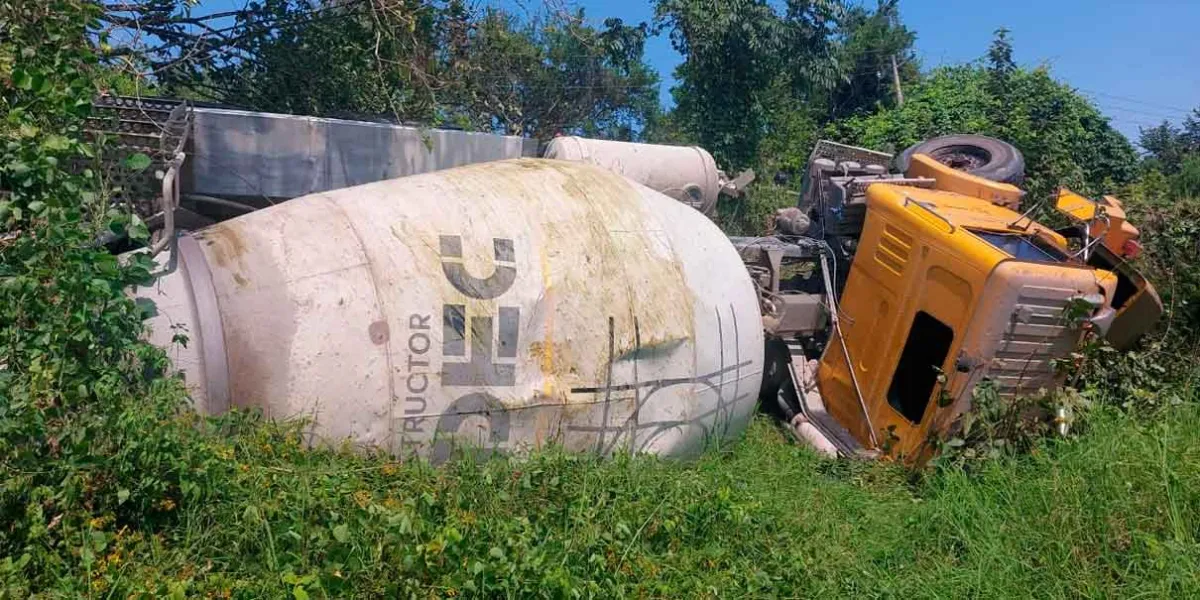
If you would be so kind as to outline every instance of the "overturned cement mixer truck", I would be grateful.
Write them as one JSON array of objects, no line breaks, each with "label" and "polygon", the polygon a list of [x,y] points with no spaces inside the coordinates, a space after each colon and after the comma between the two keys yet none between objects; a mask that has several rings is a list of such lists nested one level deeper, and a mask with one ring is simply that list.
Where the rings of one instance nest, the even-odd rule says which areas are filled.
[{"label": "overturned cement mixer truck", "polygon": [[[759,238],[729,238],[697,208],[712,208],[702,189],[667,195],[595,163],[596,152],[576,152],[566,160],[526,158],[488,162],[304,196],[162,240],[169,257],[157,282],[134,293],[155,303],[149,339],[167,348],[201,412],[256,408],[275,419],[307,418],[315,440],[353,443],[442,461],[458,447],[513,453],[552,443],[580,452],[690,455],[742,432],[760,404],[779,416],[799,438],[832,455],[918,457],[970,407],[972,388],[987,377],[1005,394],[1026,394],[1061,383],[1055,362],[1070,355],[1088,329],[1125,348],[1154,323],[1162,307],[1151,285],[1125,260],[1137,252],[1137,233],[1114,198],[1092,201],[1062,189],[1057,202],[1076,225],[1056,232],[1019,212],[1020,154],[1009,145],[976,135],[926,141],[898,157],[899,173],[888,174],[891,156],[822,141],[814,153],[797,206],[780,213],[775,234]],[[640,162],[634,152],[624,163],[660,179],[673,179]],[[598,142],[604,156],[646,147]],[[186,346],[171,342],[180,331],[191,340]]]}]

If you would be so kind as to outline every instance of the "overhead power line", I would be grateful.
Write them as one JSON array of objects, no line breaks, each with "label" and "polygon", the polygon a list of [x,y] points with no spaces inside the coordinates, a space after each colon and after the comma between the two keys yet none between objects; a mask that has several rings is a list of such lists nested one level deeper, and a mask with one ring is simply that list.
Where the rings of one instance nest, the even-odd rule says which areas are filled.
[{"label": "overhead power line", "polygon": [[1158,126],[1158,123],[1150,123],[1148,122],[1130,119],[1116,118],[1111,118],[1110,120],[1113,124],[1117,124],[1129,126],[1135,126],[1139,128],[1144,128],[1149,129]]},{"label": "overhead power line", "polygon": [[1178,112],[1187,115],[1191,114],[1196,109],[1186,109],[1167,105],[1148,102],[1141,100],[1083,88],[1075,88],[1082,92],[1123,101],[1135,104]]},{"label": "overhead power line", "polygon": [[1115,105],[1101,103],[1097,101],[1097,106],[1103,110],[1110,111],[1115,111],[1133,114],[1155,118],[1170,121],[1179,121],[1186,117],[1185,115],[1175,115],[1129,108]]}]

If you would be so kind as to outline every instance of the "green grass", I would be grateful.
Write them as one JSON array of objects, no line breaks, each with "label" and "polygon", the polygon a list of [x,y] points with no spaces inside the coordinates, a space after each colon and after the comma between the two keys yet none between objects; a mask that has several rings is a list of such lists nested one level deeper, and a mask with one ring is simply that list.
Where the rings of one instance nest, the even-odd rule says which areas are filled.
[{"label": "green grass", "polygon": [[549,451],[525,460],[459,461],[439,469],[332,451],[304,451],[289,431],[244,420],[206,433],[217,461],[204,474],[220,491],[204,500],[161,507],[171,518],[154,526],[98,517],[79,539],[79,552],[59,565],[29,566],[3,576],[11,596],[25,595],[20,574],[41,573],[33,587],[51,596],[125,597],[129,594],[255,597],[525,597],[1102,597],[1195,597],[1200,591],[1200,407],[1184,403],[1150,420],[1134,419],[1112,410],[1097,411],[1081,439],[1048,444],[1030,456],[988,462],[970,474],[951,467],[915,478],[896,465],[825,460],[792,443],[770,421],[756,421],[741,442],[687,464],[644,457],[606,461]]}]

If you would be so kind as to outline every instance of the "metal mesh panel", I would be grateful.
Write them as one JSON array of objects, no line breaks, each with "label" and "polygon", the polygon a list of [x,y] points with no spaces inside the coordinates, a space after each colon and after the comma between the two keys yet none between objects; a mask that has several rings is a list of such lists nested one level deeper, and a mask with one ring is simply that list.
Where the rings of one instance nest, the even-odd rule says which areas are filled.
[{"label": "metal mesh panel", "polygon": [[835,164],[847,161],[853,161],[865,165],[873,164],[887,166],[892,159],[892,155],[863,148],[846,145],[820,139],[816,145],[810,158],[810,165],[813,160],[824,158],[832,160]]},{"label": "metal mesh panel", "polygon": [[[112,204],[130,206],[143,220],[161,212],[161,180],[175,154],[182,151],[190,131],[191,111],[186,101],[116,96],[105,95],[95,99],[92,116],[87,119],[86,129],[91,139],[104,139],[103,152],[99,160],[101,173],[113,190],[110,200]],[[141,152],[151,159],[151,165],[138,173],[126,168],[123,163],[128,157]]]}]

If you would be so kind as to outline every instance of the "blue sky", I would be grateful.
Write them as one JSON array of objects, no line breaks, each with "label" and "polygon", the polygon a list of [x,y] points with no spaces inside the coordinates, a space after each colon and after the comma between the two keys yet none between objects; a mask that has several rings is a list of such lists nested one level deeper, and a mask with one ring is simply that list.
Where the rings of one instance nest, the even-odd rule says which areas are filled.
[{"label": "blue sky", "polygon": [[[1002,26],[1011,29],[1016,61],[1025,66],[1048,65],[1054,74],[1093,99],[1120,130],[1135,141],[1139,126],[1155,125],[1165,118],[1177,122],[1191,109],[1200,105],[1200,2],[1160,1],[1109,3],[1081,0],[976,0],[965,2],[902,0],[900,5],[903,22],[917,33],[916,50],[925,68],[977,59],[984,54],[995,30]],[[652,19],[653,10],[648,0],[584,0],[580,3],[590,18],[620,17],[628,22]],[[669,102],[670,73],[680,59],[665,35],[648,43],[647,60],[664,75],[663,101]]]},{"label": "blue sky", "polygon": [[[985,53],[993,31],[1002,26],[1011,29],[1016,61],[1025,66],[1049,65],[1054,75],[1092,98],[1118,129],[1136,142],[1138,126],[1154,125],[1166,119],[1179,123],[1190,109],[1200,104],[1200,1],[1166,0],[1103,2],[1084,0],[975,0],[964,2],[901,0],[902,20],[917,33],[916,50],[925,68],[977,59]],[[653,19],[652,0],[578,0],[572,3],[583,7],[589,19],[599,22],[608,17],[620,17],[629,24]],[[665,35],[648,41],[646,60],[662,74],[664,83],[661,95],[666,105],[670,103],[671,72],[681,59]],[[544,0],[477,0],[477,2],[534,11],[545,4]],[[245,0],[201,0],[200,11],[224,10]]]}]

